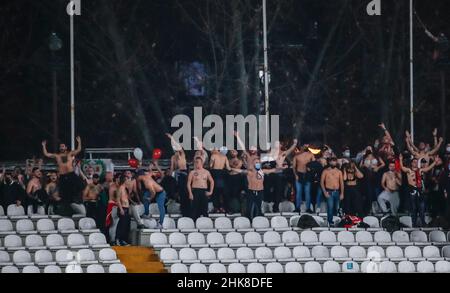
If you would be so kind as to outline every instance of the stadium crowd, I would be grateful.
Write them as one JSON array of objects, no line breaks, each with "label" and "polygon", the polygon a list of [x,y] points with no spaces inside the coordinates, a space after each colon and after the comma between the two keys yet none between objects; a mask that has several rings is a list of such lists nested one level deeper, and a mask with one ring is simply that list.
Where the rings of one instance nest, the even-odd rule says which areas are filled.
[{"label": "stadium crowd", "polygon": [[[380,124],[383,136],[353,156],[351,149],[344,147],[339,154],[329,146],[309,145],[298,146],[297,139],[290,146],[277,142],[269,152],[261,153],[255,146],[240,152],[223,147],[207,153],[199,139],[195,138],[197,148],[191,165],[186,153],[168,133],[174,151],[169,168],[163,171],[156,160],[149,165],[122,172],[107,171],[101,179],[91,166],[83,171],[75,157],[82,151],[81,139],[77,137],[77,149],[70,152],[64,143],[60,145],[59,153],[52,154],[47,151],[46,142],[42,143],[44,157],[57,161],[58,171],[42,172],[42,159],[27,161],[25,170],[17,168],[7,173],[4,167],[0,174],[0,203],[6,210],[9,205],[22,205],[29,214],[42,212],[67,216],[82,214],[95,219],[99,228],[114,245],[128,245],[131,217],[135,218],[139,228],[145,228],[144,219],[150,217],[151,202],[156,202],[160,215],[157,228],[162,227],[166,212],[177,213],[195,219],[212,213],[241,213],[251,219],[266,212],[300,212],[304,201],[308,214],[320,213],[321,202],[326,203],[329,226],[333,225],[333,217],[348,215],[360,217],[379,213],[396,215],[402,213],[411,215],[414,227],[426,227],[425,216],[428,212],[433,220],[428,225],[446,226],[450,219],[450,144],[444,145],[444,140],[438,137],[437,129],[433,131],[433,144],[421,142],[417,146],[413,144],[410,134],[406,131],[404,151],[399,149],[384,124]],[[246,149],[238,133],[234,133],[241,148]],[[113,224],[113,211],[117,211],[118,223]],[[144,208],[144,215],[138,210]],[[116,227],[112,234],[111,227]]]}]

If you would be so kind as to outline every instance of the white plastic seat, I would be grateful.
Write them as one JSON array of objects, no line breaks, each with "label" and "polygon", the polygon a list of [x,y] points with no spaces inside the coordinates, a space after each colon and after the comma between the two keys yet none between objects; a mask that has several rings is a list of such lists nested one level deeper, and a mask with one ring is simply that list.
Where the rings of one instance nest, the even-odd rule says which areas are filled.
[{"label": "white plastic seat", "polygon": [[423,257],[427,258],[441,258],[440,253],[438,248],[434,246],[425,246],[423,250]]},{"label": "white plastic seat", "polygon": [[47,232],[51,232],[55,231],[55,226],[53,221],[49,219],[41,219],[37,221],[36,227],[38,232],[43,233]]},{"label": "white plastic seat", "polygon": [[252,222],[252,227],[255,229],[265,229],[270,228],[270,224],[268,219],[265,217],[255,217]]},{"label": "white plastic seat", "polygon": [[170,269],[170,272],[173,274],[185,274],[189,273],[188,267],[184,264],[173,264]]},{"label": "white plastic seat", "polygon": [[368,248],[367,253],[367,258],[371,260],[378,261],[381,259],[385,258],[385,252],[383,248],[378,246],[372,246]]},{"label": "white plastic seat", "polygon": [[32,263],[32,259],[30,253],[27,251],[20,250],[13,253],[13,261],[17,266],[17,264]]},{"label": "white plastic seat", "polygon": [[281,243],[281,238],[279,233],[273,231],[269,231],[264,234],[263,239],[264,243],[269,244],[277,244]]},{"label": "white plastic seat", "polygon": [[396,246],[391,246],[386,249],[386,257],[392,259],[399,259],[404,258],[404,254],[402,249],[400,247]]},{"label": "white plastic seat", "polygon": [[292,254],[291,250],[287,247],[276,247],[274,251],[274,257],[279,260],[284,260],[292,258]]},{"label": "white plastic seat", "polygon": [[276,262],[273,262],[266,265],[266,273],[269,274],[280,274],[284,273],[284,269],[282,265],[281,264]]},{"label": "white plastic seat", "polygon": [[247,273],[250,274],[262,274],[266,273],[266,271],[264,267],[261,263],[250,263],[247,267]]},{"label": "white plastic seat", "polygon": [[426,233],[422,231],[416,230],[415,230],[411,232],[410,237],[412,242],[417,243],[424,243],[428,242],[428,239]]},{"label": "white plastic seat", "polygon": [[300,263],[295,262],[292,262],[285,264],[285,273],[294,274],[303,273],[303,269]]},{"label": "white plastic seat", "polygon": [[398,272],[401,273],[415,273],[416,271],[415,264],[409,261],[401,261],[398,265]]},{"label": "white plastic seat", "polygon": [[233,222],[234,222],[233,227],[236,229],[249,229],[251,228],[251,224],[249,219],[244,217],[237,217],[239,218],[235,218]]},{"label": "white plastic seat", "polygon": [[229,248],[220,248],[217,253],[217,258],[222,261],[233,260],[235,260],[236,259],[235,254],[233,250]]},{"label": "white plastic seat", "polygon": [[377,231],[374,236],[374,240],[375,242],[383,244],[384,243],[391,243],[392,241],[391,236],[388,232],[384,231]]},{"label": "white plastic seat", "polygon": [[297,232],[291,231],[284,231],[282,235],[282,242],[286,244],[293,244],[298,243],[300,242],[300,238]]},{"label": "white plastic seat", "polygon": [[78,251],[77,256],[77,261],[81,262],[82,263],[88,263],[97,262],[96,259],[94,252],[90,249],[82,249]]},{"label": "white plastic seat", "polygon": [[62,271],[60,267],[55,265],[50,265],[45,267],[43,272],[47,274],[53,274],[62,273]]},{"label": "white plastic seat", "polygon": [[315,258],[330,258],[330,254],[328,248],[324,246],[314,246],[312,249],[312,257]]},{"label": "white plastic seat", "polygon": [[435,265],[435,269],[436,273],[450,273],[450,262],[446,261],[438,261]]},{"label": "white plastic seat", "polygon": [[215,220],[214,225],[215,228],[220,230],[233,229],[233,227],[232,223],[230,219],[226,217],[220,217]]},{"label": "white plastic seat", "polygon": [[196,221],[196,225],[195,225],[197,229],[205,230],[210,229],[214,229],[214,225],[211,219],[210,218],[202,217],[203,218],[198,218]]},{"label": "white plastic seat", "polygon": [[50,248],[57,247],[63,247],[64,245],[64,240],[62,236],[58,234],[51,234],[46,237],[46,246]]},{"label": "white plastic seat", "polygon": [[303,258],[311,258],[311,253],[308,247],[302,246],[298,246],[293,249],[293,257],[296,258],[300,259]]},{"label": "white plastic seat", "polygon": [[95,220],[91,218],[82,218],[78,223],[79,229],[82,230],[93,230],[97,229]]},{"label": "white plastic seat", "polygon": [[25,239],[25,246],[28,248],[44,247],[44,242],[41,236],[39,235],[28,235]]},{"label": "white plastic seat", "polygon": [[3,207],[4,206],[0,206],[0,216],[5,216],[4,210]]},{"label": "white plastic seat", "polygon": [[165,248],[161,250],[160,254],[160,258],[163,262],[167,261],[171,261],[178,260],[178,254],[176,250],[172,248]]},{"label": "white plastic seat", "polygon": [[241,260],[239,261],[246,260],[251,260],[255,258],[253,250],[247,247],[242,247],[238,249],[237,248],[236,255],[237,259]]},{"label": "white plastic seat", "polygon": [[168,244],[168,240],[166,235],[163,233],[152,233],[150,236],[150,243],[152,246],[159,245],[166,245]]},{"label": "white plastic seat", "polygon": [[179,252],[179,256],[180,260],[185,261],[193,261],[198,260],[197,254],[195,250],[191,248],[182,248]]},{"label": "white plastic seat", "polygon": [[64,218],[63,218],[58,220],[57,225],[58,231],[62,232],[69,231],[74,231],[75,229],[75,224],[73,220],[72,219]]},{"label": "white plastic seat", "polygon": [[187,218],[186,217],[178,219],[177,226],[178,229],[181,230],[191,230],[195,229],[195,225],[194,221],[190,218]]},{"label": "white plastic seat", "polygon": [[102,265],[96,264],[90,264],[86,269],[86,273],[91,274],[98,274],[105,273],[105,271]]},{"label": "white plastic seat", "polygon": [[19,248],[17,247],[22,247],[22,238],[16,235],[7,235],[4,239],[4,244],[5,248],[10,249]]},{"label": "white plastic seat", "polygon": [[397,269],[396,264],[390,261],[383,261],[380,265],[380,273],[397,273]]},{"label": "white plastic seat", "polygon": [[372,228],[380,228],[380,226],[378,218],[372,216],[368,216],[363,219],[363,222],[369,225],[371,229]]},{"label": "white plastic seat", "polygon": [[189,269],[189,273],[192,274],[205,274],[207,273],[207,269],[205,265],[200,263],[195,263],[191,265],[190,265]]},{"label": "white plastic seat", "polygon": [[326,244],[327,243],[336,243],[337,241],[336,234],[330,231],[321,231],[319,235],[319,242]]},{"label": "white plastic seat", "polygon": [[99,251],[99,260],[102,262],[107,262],[116,261],[117,259],[117,255],[116,253],[113,249],[109,248],[104,248]]},{"label": "white plastic seat", "polygon": [[47,250],[38,250],[40,251],[36,251],[34,257],[36,265],[37,264],[42,265],[40,264],[45,264],[52,263],[53,261],[53,256],[51,252]]},{"label": "white plastic seat", "polygon": [[173,219],[169,217],[165,217],[163,224],[163,229],[166,230],[171,230],[176,229],[176,224],[174,220],[175,219]]},{"label": "white plastic seat", "polygon": [[446,258],[450,258],[450,246],[446,246],[442,248],[442,256]]},{"label": "white plastic seat", "polygon": [[67,239],[67,245],[70,247],[74,247],[85,246],[86,244],[85,238],[83,235],[79,234],[70,234]]},{"label": "white plastic seat", "polygon": [[172,245],[186,245],[187,243],[185,235],[181,233],[171,233],[169,236],[169,244]]},{"label": "white plastic seat", "polygon": [[413,259],[422,258],[422,252],[420,248],[416,246],[408,246],[410,247],[406,247],[404,251],[405,257],[409,259]]},{"label": "white plastic seat", "polygon": [[188,244],[191,245],[202,245],[206,244],[205,236],[201,233],[195,232],[188,234]]},{"label": "white plastic seat", "polygon": [[8,252],[4,251],[0,251],[0,264],[10,263],[11,259],[10,261],[10,256]]},{"label": "white plastic seat", "polygon": [[360,271],[360,267],[358,263],[353,261],[347,261],[342,264],[342,272],[345,273],[359,273]]},{"label": "white plastic seat", "polygon": [[26,266],[22,269],[22,273],[27,274],[38,274],[40,273],[40,269],[38,267],[34,266]]},{"label": "white plastic seat", "polygon": [[340,273],[341,271],[341,266],[335,261],[326,261],[323,265],[323,272],[326,273]]},{"label": "white plastic seat", "polygon": [[271,227],[275,229],[284,229],[289,228],[289,225],[285,217],[280,216],[276,216],[271,219]]},{"label": "white plastic seat", "polygon": [[367,231],[358,231],[356,234],[356,242],[361,243],[371,243],[373,242],[373,238],[371,233]]},{"label": "white plastic seat", "polygon": [[246,273],[246,269],[245,266],[239,263],[233,263],[228,266],[228,273],[233,274],[244,274]]},{"label": "white plastic seat", "polygon": [[210,245],[221,245],[225,243],[225,241],[223,236],[221,233],[213,232],[214,233],[209,233],[207,236],[207,243]]},{"label": "white plastic seat", "polygon": [[108,271],[110,273],[127,273],[126,267],[124,265],[120,264],[113,264],[109,266]]},{"label": "white plastic seat", "polygon": [[57,251],[55,257],[57,263],[67,263],[72,262],[75,258],[74,254],[73,252],[68,250],[63,249]]},{"label": "white plastic seat", "polygon": [[273,257],[273,255],[272,250],[266,247],[258,247],[255,252],[255,255],[256,259],[261,260],[268,259],[272,259]]},{"label": "white plastic seat", "polygon": [[17,273],[18,274],[20,273],[18,268],[14,266],[6,266],[2,268],[1,271],[2,274],[6,273],[7,274]]},{"label": "white plastic seat", "polygon": [[312,261],[313,262],[307,262],[304,266],[304,272],[307,273],[322,273],[322,265],[321,267],[320,263]]},{"label": "white plastic seat", "polygon": [[261,235],[259,233],[253,232],[247,232],[244,236],[244,242],[247,244],[258,244],[262,243]]},{"label": "white plastic seat", "polygon": [[68,264],[65,268],[65,273],[68,274],[83,274],[83,268],[78,264]]},{"label": "white plastic seat", "polygon": [[417,264],[417,272],[420,273],[434,273],[435,271],[434,264],[428,261],[422,261]]},{"label": "white plastic seat", "polygon": [[404,231],[395,231],[392,236],[392,241],[396,243],[409,243],[410,241],[408,233]]},{"label": "white plastic seat", "polygon": [[435,243],[443,243],[447,242],[446,236],[444,232],[442,231],[431,231],[429,235],[430,242]]},{"label": "white plastic seat", "polygon": [[216,260],[216,254],[214,250],[210,248],[201,248],[198,252],[198,259],[201,261]]},{"label": "white plastic seat", "polygon": [[31,220],[27,219],[22,219],[16,222],[16,231],[19,233],[25,233],[35,231],[33,222]]},{"label": "white plastic seat", "polygon": [[224,264],[218,263],[214,263],[209,266],[208,271],[211,274],[225,274],[227,273],[227,269]]},{"label": "white plastic seat", "polygon": [[101,233],[93,233],[91,234],[90,234],[88,239],[89,243],[90,246],[94,247],[105,246],[107,245],[107,241],[105,235]]},{"label": "white plastic seat", "polygon": [[353,233],[348,231],[342,231],[338,233],[337,237],[338,243],[339,241],[342,245],[343,244],[355,243],[355,238]]},{"label": "white plastic seat", "polygon": [[0,219],[0,232],[10,232],[14,231],[14,229],[11,221],[7,219]]},{"label": "white plastic seat", "polygon": [[7,206],[7,216],[12,217],[14,217],[25,216],[25,211],[23,207],[24,206],[18,206],[14,204]]},{"label": "white plastic seat", "polygon": [[353,259],[363,259],[367,257],[367,254],[365,248],[360,246],[351,246],[349,250],[349,257]]},{"label": "white plastic seat", "polygon": [[348,252],[346,248],[342,246],[334,246],[333,248],[332,246],[330,253],[332,258],[348,258]]},{"label": "white plastic seat", "polygon": [[301,242],[306,243],[318,243],[318,237],[316,233],[312,231],[303,231],[300,236]]},{"label": "white plastic seat", "polygon": [[229,245],[239,245],[244,243],[244,241],[241,233],[233,232],[228,232],[225,238],[225,242]]},{"label": "white plastic seat", "polygon": [[410,216],[403,216],[399,218],[400,223],[404,225],[409,228],[412,228],[413,224],[412,226],[412,217]]}]

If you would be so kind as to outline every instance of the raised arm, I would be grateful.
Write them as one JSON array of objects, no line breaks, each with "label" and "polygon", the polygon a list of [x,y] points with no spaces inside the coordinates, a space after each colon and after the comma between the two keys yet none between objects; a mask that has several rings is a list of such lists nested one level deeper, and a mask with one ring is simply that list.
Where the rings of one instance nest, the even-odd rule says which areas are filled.
[{"label": "raised arm", "polygon": [[404,155],[400,154],[399,159],[400,166],[402,171],[406,173],[408,173],[410,169],[405,167],[403,163],[403,156]]},{"label": "raised arm", "polygon": [[390,133],[387,129],[384,123],[381,123],[379,126],[384,132],[385,135],[389,140],[392,145],[396,145],[395,144],[392,137]]},{"label": "raised arm", "polygon": [[376,167],[374,169],[375,172],[379,172],[378,171],[386,166],[385,161],[380,158],[377,159],[380,161],[380,164]]},{"label": "raised arm", "polygon": [[434,42],[438,42],[440,40],[432,34],[427,28],[425,31],[425,33],[426,35],[431,38]]},{"label": "raised arm", "polygon": [[298,141],[297,139],[294,139],[292,146],[286,151],[286,157],[290,155],[291,153],[295,151],[296,147],[297,147]]},{"label": "raised arm", "polygon": [[237,140],[238,145],[242,150],[244,154],[247,158],[249,157],[249,153],[248,153],[244,144],[240,137],[238,132],[236,131],[234,134]]},{"label": "raised arm", "polygon": [[48,158],[55,159],[56,157],[56,155],[48,152],[47,149],[47,141],[43,141],[42,143],[43,155]]},{"label": "raised arm", "polygon": [[184,150],[181,145],[177,142],[175,140],[171,134],[167,133],[166,136],[170,139],[171,143],[171,144],[175,149],[176,147],[175,151],[179,151],[183,153],[184,153]]},{"label": "raised arm", "polygon": [[418,154],[418,149],[413,143],[411,139],[411,136],[409,132],[407,130],[406,133],[406,138],[405,140],[407,148],[412,155],[413,153],[413,156],[417,156]]},{"label": "raised arm", "polygon": [[435,145],[434,149],[433,149],[428,153],[431,157],[432,156],[438,153],[440,149],[441,148],[444,141],[442,137],[440,138],[439,139],[437,145]]},{"label": "raised arm", "polygon": [[429,172],[430,171],[435,167],[441,164],[443,162],[439,159],[441,158],[436,159],[432,164],[431,163],[428,167],[424,168],[421,168],[421,171],[425,173]]},{"label": "raised arm", "polygon": [[71,152],[70,154],[74,156],[76,156],[80,153],[81,153],[82,148],[81,139],[78,135],[76,138],[77,144],[77,149]]}]

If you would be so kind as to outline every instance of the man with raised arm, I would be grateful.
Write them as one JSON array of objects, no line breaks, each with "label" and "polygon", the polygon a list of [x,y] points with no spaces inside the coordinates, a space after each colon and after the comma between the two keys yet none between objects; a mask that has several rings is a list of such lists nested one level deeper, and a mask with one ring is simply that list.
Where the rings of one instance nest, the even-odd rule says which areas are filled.
[{"label": "man with raised arm", "polygon": [[194,160],[194,170],[190,172],[188,178],[187,187],[189,195],[189,198],[192,202],[192,217],[194,221],[200,217],[208,217],[208,198],[212,196],[214,188],[214,181],[209,171],[203,168],[204,163],[202,157],[196,157]]},{"label": "man with raised arm", "polygon": [[214,213],[224,213],[229,211],[229,197],[228,190],[226,187],[226,182],[228,178],[228,173],[231,169],[227,156],[228,150],[226,147],[221,147],[221,150],[213,150],[210,160],[210,171],[212,176],[215,183],[214,189],[212,197],[214,208]]},{"label": "man with raised arm", "polygon": [[82,148],[81,142],[81,138],[77,136],[76,140],[78,145],[76,150],[70,152],[65,144],[60,144],[58,154],[49,153],[47,150],[47,141],[42,142],[43,152],[44,156],[51,159],[55,159],[58,167],[60,191],[60,196],[63,202],[67,203],[71,202],[73,198],[79,197],[82,191],[82,183],[79,177],[75,174],[74,169],[73,163],[76,156],[81,152]]},{"label": "man with raised arm", "polygon": [[388,211],[386,204],[388,202],[390,206],[391,213],[395,216],[397,215],[398,208],[400,204],[399,191],[402,181],[401,173],[396,171],[395,166],[395,162],[391,161],[389,164],[389,170],[383,174],[382,180],[381,184],[384,191],[378,196],[378,202],[381,209],[383,213],[387,213]]},{"label": "man with raised arm", "polygon": [[401,169],[407,176],[407,180],[409,188],[410,199],[411,207],[411,214],[413,222],[413,227],[420,227],[417,223],[417,215],[419,214],[422,226],[426,225],[425,220],[425,201],[423,192],[425,187],[423,179],[423,175],[428,172],[432,170],[435,166],[441,163],[439,159],[435,161],[426,168],[419,168],[417,158],[413,158],[409,168],[404,166],[403,157],[400,153],[400,165]]},{"label": "man with raised arm", "polygon": [[306,210],[311,213],[311,184],[312,184],[309,172],[308,173],[307,165],[311,162],[315,160],[315,156],[310,152],[308,147],[305,146],[302,152],[298,154],[294,157],[293,164],[293,168],[296,181],[296,212],[300,212],[301,210],[303,191],[305,195],[306,205]]},{"label": "man with raised arm", "polygon": [[337,167],[337,158],[329,158],[328,168],[322,172],[321,181],[321,187],[323,191],[324,195],[327,200],[327,217],[328,223],[331,227],[333,224],[333,217],[337,215],[337,211],[339,210],[340,201],[344,201],[344,186],[343,173]]},{"label": "man with raised arm", "polygon": [[256,146],[250,146],[248,152],[243,142],[240,137],[239,133],[236,131],[234,134],[237,140],[238,145],[241,150],[243,151],[243,155],[244,163],[245,167],[249,168],[249,166],[253,166],[254,164],[254,160],[259,159],[258,151]]},{"label": "man with raised arm", "polygon": [[424,159],[429,163],[430,162],[430,158],[438,153],[444,141],[442,137],[438,139],[437,138],[438,130],[434,128],[433,132],[433,136],[435,144],[434,148],[428,152],[426,144],[424,142],[420,142],[418,147],[416,147],[412,141],[411,135],[407,130],[406,132],[406,145],[411,154],[420,162],[423,158]]}]

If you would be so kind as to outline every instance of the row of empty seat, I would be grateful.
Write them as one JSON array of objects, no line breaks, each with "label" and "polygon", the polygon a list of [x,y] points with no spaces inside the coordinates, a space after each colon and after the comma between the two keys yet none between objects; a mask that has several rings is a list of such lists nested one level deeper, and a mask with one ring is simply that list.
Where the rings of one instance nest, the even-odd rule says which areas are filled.
[{"label": "row of empty seat", "polygon": [[351,261],[340,264],[334,261],[328,261],[322,264],[318,262],[311,261],[304,264],[293,262],[282,264],[275,262],[264,265],[260,263],[251,263],[246,265],[239,263],[234,263],[227,265],[216,263],[207,266],[203,264],[197,263],[188,266],[184,264],[175,264],[170,267],[170,272],[178,274],[194,273],[214,273],[218,274],[231,273],[236,274],[247,273],[251,274],[272,273],[357,273],[361,272],[366,273],[441,273],[450,273],[450,262],[444,261],[440,261],[435,264],[427,261],[422,261],[417,264],[407,261],[403,261],[397,264],[387,261],[378,263],[366,261],[360,264]]},{"label": "row of empty seat", "polygon": [[3,243],[0,242],[0,251],[2,247],[7,250],[18,250],[23,249],[38,250],[44,248],[56,248],[60,249],[65,247],[76,248],[104,248],[109,246],[104,235],[100,233],[92,233],[85,237],[85,235],[75,233],[67,235],[66,242],[61,234],[49,234],[45,236],[45,244],[44,241],[44,237],[36,234],[26,236],[24,242],[20,236],[14,234],[12,235],[8,235],[3,239]]},{"label": "row of empty seat", "polygon": [[103,266],[96,264],[92,264],[84,268],[79,265],[69,265],[65,267],[62,267],[54,265],[50,265],[43,268],[40,268],[36,266],[26,266],[21,268],[14,266],[6,266],[1,269],[1,273],[47,273],[51,274],[62,273],[97,273],[127,273],[126,268],[121,264],[113,264],[109,265],[106,270]]},{"label": "row of empty seat", "polygon": [[14,223],[14,222],[8,219],[0,219],[0,235],[3,234],[19,233],[19,234],[42,233],[52,233],[56,232],[65,233],[72,233],[82,231],[92,232],[92,230],[96,230],[96,224],[94,220],[90,218],[83,218],[78,221],[78,230],[73,219],[66,218],[62,218],[57,221],[56,228],[54,221],[50,219],[40,219],[34,224],[33,220],[27,219],[21,219]]}]

